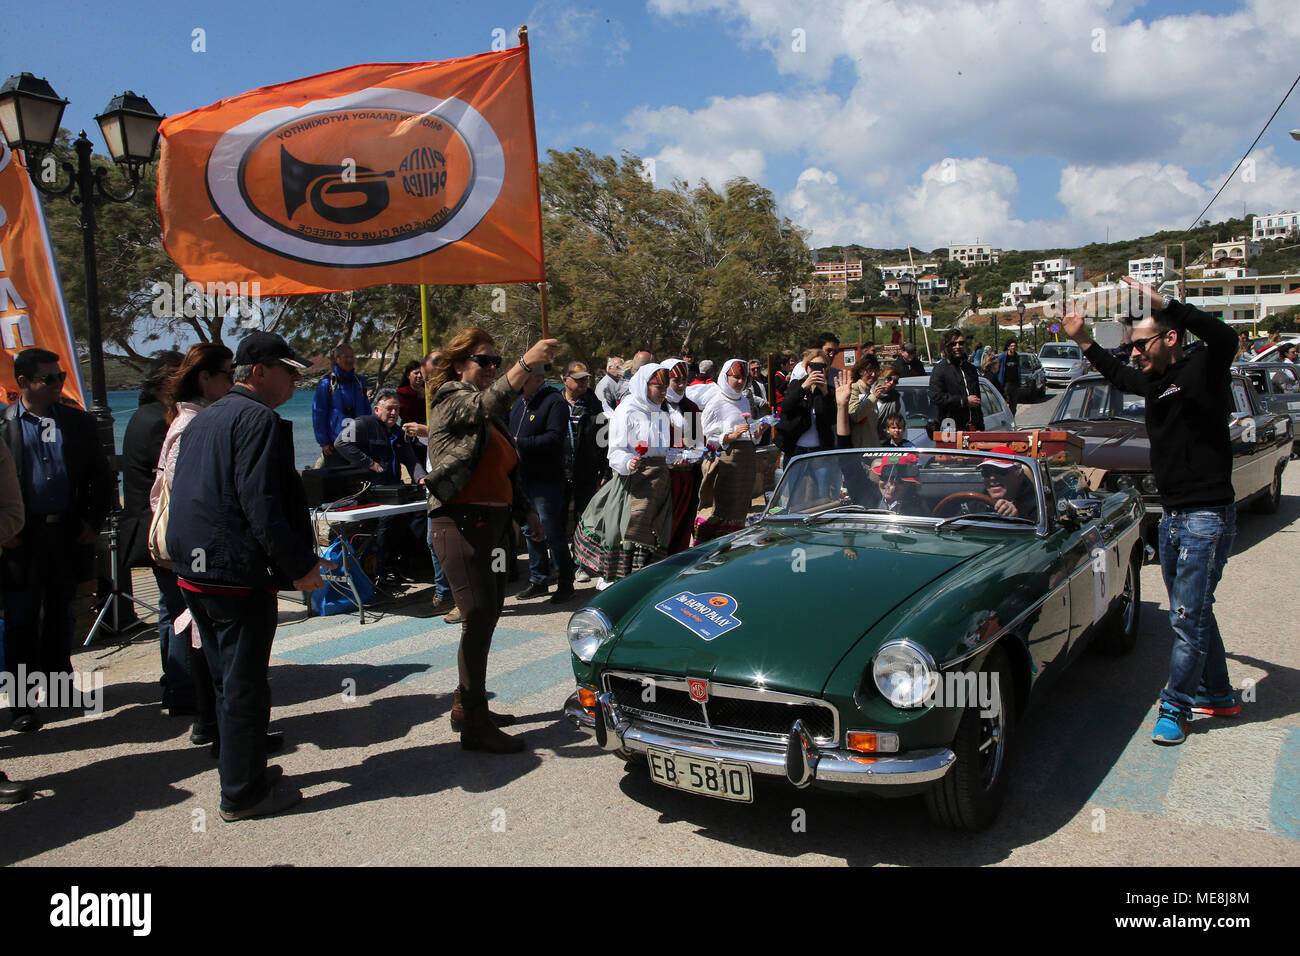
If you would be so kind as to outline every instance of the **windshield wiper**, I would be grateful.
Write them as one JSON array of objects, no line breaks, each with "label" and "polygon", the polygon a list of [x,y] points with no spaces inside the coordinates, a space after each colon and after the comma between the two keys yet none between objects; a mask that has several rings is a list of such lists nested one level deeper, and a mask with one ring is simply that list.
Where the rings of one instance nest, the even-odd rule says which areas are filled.
[{"label": "windshield wiper", "polygon": [[886,509],[872,508],[857,504],[842,504],[814,515],[808,515],[802,519],[804,524],[808,525],[821,520],[831,520],[841,515],[848,514],[875,514],[894,515],[895,513]]},{"label": "windshield wiper", "polygon": [[1038,522],[1024,517],[1004,515],[995,511],[957,515],[941,520],[935,527],[936,532],[953,523],[963,521],[976,521],[991,520],[1008,522],[1036,527]]}]

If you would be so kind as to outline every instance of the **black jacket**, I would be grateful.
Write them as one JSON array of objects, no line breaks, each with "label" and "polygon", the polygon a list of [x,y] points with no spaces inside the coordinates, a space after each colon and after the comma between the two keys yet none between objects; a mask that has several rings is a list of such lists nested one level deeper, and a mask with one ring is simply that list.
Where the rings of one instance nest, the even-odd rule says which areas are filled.
[{"label": "black jacket", "polygon": [[1231,481],[1233,461],[1228,420],[1233,407],[1228,372],[1237,347],[1235,334],[1229,326],[1196,308],[1175,301],[1160,316],[1175,327],[1195,333],[1207,346],[1187,351],[1183,360],[1169,366],[1162,375],[1148,374],[1120,363],[1106,350],[1094,342],[1084,353],[1099,371],[1119,389],[1145,396],[1145,415],[1153,471],[1163,507],[1181,509],[1230,505],[1235,497]]},{"label": "black jacket", "polygon": [[292,424],[283,420],[248,388],[237,386],[191,421],[181,443],[171,490],[167,545],[176,562],[177,574],[194,582],[256,588],[286,589],[315,566],[317,558],[304,487],[294,464]]},{"label": "black jacket", "polygon": [[552,386],[543,384],[528,400],[521,397],[514,402],[509,415],[509,428],[519,453],[519,478],[525,482],[562,482],[564,478],[564,455],[569,407],[561,392]]},{"label": "black jacket", "polygon": [[350,434],[346,425],[334,442],[335,449],[344,461],[367,468],[376,461],[386,469],[381,473],[371,473],[370,480],[378,484],[393,484],[401,482],[400,471],[394,465],[395,458],[398,466],[405,466],[415,482],[419,482],[425,475],[423,452],[417,455],[413,444],[399,427],[389,428],[375,414],[361,416],[355,419]]},{"label": "black jacket", "polygon": [[[90,414],[70,405],[60,405],[57,410],[65,465],[70,481],[70,520],[64,526],[67,533],[70,565],[77,580],[86,580],[93,575],[94,545],[77,545],[74,539],[81,534],[81,521],[96,532],[100,531],[109,513],[114,497],[113,476],[99,438],[97,422]],[[20,483],[23,479],[24,459],[20,402],[16,401],[0,414],[0,431],[11,452]],[[22,547],[2,551],[10,581],[22,580],[28,564]],[[37,523],[28,507],[24,529],[19,536],[24,542]]]},{"label": "black jacket", "polygon": [[[577,404],[582,407],[581,417],[574,423],[571,444],[573,457],[571,479],[577,487],[588,487],[596,485],[610,474],[607,454],[600,441],[600,430],[606,429],[605,443],[608,443],[606,419],[602,403],[590,390],[579,399]],[[569,421],[566,417],[566,445],[570,445]],[[570,408],[566,399],[561,396],[566,416]]]},{"label": "black jacket", "polygon": [[804,388],[805,378],[790,382],[782,403],[780,419],[776,427],[779,446],[787,455],[795,451],[797,441],[813,424],[813,413],[815,409],[817,431],[820,449],[834,449],[836,440],[835,432],[837,416],[837,408],[833,391],[829,389],[824,393],[816,389],[809,391]]},{"label": "black jacket", "polygon": [[948,419],[953,422],[956,430],[984,430],[984,422],[982,408],[978,406],[970,406],[967,400],[968,396],[980,396],[979,375],[975,367],[968,362],[964,362],[957,368],[946,358],[934,366],[931,375],[929,389],[933,421],[940,429]]},{"label": "black jacket", "polygon": [[163,403],[152,398],[138,407],[128,422],[122,445],[123,509],[119,524],[119,551],[128,567],[148,567],[153,565],[148,550],[148,531],[152,518],[149,499],[161,450],[168,428],[165,418],[166,408]]}]

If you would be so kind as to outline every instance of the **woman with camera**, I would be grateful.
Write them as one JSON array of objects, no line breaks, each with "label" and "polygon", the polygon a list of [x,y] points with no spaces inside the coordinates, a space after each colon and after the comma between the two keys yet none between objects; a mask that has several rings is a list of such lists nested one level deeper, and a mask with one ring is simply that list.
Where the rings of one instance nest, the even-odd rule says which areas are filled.
[{"label": "woman with camera", "polygon": [[512,516],[541,538],[541,522],[518,484],[518,455],[503,421],[529,375],[553,360],[559,343],[554,339],[539,340],[498,379],[502,360],[490,335],[481,328],[469,327],[458,334],[443,351],[441,361],[425,386],[430,391],[429,454],[432,467],[424,482],[429,491],[430,534],[433,548],[446,574],[463,623],[458,661],[460,683],[455,694],[451,716],[453,729],[459,730],[463,749],[512,754],[524,749],[524,740],[502,733],[498,727],[514,723],[513,716],[488,711],[485,675],[491,639],[504,602],[506,579],[504,564],[493,559],[506,544]]},{"label": "woman with camera", "polygon": [[828,387],[826,371],[829,363],[826,353],[819,349],[810,349],[804,353],[804,364],[808,372],[804,377],[790,382],[782,403],[778,434],[783,440],[781,446],[784,453],[784,467],[788,469],[790,462],[800,455],[834,448],[837,413],[835,398]]}]

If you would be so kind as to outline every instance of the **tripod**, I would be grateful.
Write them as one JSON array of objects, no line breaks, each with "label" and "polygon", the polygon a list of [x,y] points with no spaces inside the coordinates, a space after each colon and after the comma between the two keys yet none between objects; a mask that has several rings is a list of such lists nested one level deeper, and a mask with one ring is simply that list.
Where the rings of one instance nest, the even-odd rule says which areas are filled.
[{"label": "tripod", "polygon": [[[122,629],[119,612],[119,600],[127,600],[151,612],[156,616],[160,615],[159,609],[136,597],[128,591],[123,591],[120,586],[120,558],[118,547],[120,513],[116,511],[110,514],[108,528],[104,533],[108,539],[109,572],[111,588],[82,646],[88,646],[92,641],[108,613],[112,611],[112,623],[108,628],[115,634],[121,635]],[[137,624],[145,624],[137,619]]]}]

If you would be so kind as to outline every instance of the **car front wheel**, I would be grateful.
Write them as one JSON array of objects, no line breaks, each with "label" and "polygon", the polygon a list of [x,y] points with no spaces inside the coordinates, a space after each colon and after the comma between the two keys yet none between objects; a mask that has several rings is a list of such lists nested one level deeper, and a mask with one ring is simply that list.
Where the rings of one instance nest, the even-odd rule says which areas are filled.
[{"label": "car front wheel", "polygon": [[1012,739],[1015,720],[1014,685],[1006,656],[1000,648],[994,647],[977,677],[978,696],[993,705],[985,708],[979,700],[967,705],[953,741],[956,760],[945,776],[925,794],[926,807],[933,821],[941,826],[972,831],[983,830],[997,817],[1005,797],[1009,777]]},{"label": "car front wheel", "polygon": [[1282,467],[1279,466],[1275,471],[1275,476],[1267,492],[1257,500],[1254,509],[1257,513],[1266,514],[1275,514],[1280,506],[1281,497]]}]

